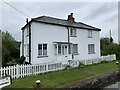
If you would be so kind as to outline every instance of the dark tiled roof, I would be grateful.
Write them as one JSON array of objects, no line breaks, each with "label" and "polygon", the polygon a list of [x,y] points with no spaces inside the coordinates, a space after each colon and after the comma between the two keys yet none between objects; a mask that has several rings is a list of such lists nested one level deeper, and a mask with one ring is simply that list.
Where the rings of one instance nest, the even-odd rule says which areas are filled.
[{"label": "dark tiled roof", "polygon": [[[68,27],[72,27],[84,29],[88,29],[92,30],[101,31],[101,29],[88,25],[80,22],[71,22],[67,20],[55,18],[47,16],[40,16],[42,17],[33,18],[31,21],[43,23],[51,24],[63,26]],[[21,29],[23,29],[28,25],[26,25]]]}]

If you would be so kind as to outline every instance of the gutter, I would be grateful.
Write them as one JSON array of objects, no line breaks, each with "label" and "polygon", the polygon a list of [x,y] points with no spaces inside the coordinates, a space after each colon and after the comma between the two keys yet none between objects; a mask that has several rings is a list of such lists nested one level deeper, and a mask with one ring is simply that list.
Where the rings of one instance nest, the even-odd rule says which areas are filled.
[{"label": "gutter", "polygon": [[67,26],[68,32],[68,54],[70,54],[70,37],[69,28]]}]

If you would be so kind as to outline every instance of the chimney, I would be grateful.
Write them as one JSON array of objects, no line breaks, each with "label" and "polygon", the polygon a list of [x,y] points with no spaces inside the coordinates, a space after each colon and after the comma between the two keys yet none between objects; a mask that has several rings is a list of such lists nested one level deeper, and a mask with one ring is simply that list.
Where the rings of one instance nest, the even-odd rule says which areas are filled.
[{"label": "chimney", "polygon": [[73,14],[72,12],[69,16],[68,14],[68,19],[67,20],[71,22],[75,22],[75,17],[74,19]]},{"label": "chimney", "polygon": [[28,19],[27,17],[26,22],[28,25]]}]

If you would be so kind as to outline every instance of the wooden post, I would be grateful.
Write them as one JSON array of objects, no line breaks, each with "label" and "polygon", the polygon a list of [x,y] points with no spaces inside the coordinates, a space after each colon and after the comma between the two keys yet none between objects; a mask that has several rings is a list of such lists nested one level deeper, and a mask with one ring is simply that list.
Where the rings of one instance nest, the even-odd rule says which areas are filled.
[{"label": "wooden post", "polygon": [[48,72],[48,63],[46,63],[46,72]]},{"label": "wooden post", "polygon": [[20,71],[19,66],[17,63],[16,68],[16,78],[19,78],[19,71],[20,73],[19,69]]}]

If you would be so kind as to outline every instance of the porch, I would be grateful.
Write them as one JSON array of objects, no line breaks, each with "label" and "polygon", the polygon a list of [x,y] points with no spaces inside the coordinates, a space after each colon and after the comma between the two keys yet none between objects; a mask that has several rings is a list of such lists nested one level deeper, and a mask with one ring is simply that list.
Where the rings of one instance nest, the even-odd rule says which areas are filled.
[{"label": "porch", "polygon": [[67,63],[72,60],[73,60],[73,51],[72,47],[73,49],[73,44],[72,43],[64,42],[53,42],[54,46],[54,54],[56,57],[58,62],[59,60],[61,62],[62,60],[63,63]]}]

